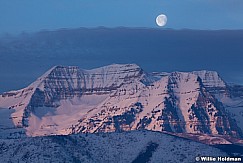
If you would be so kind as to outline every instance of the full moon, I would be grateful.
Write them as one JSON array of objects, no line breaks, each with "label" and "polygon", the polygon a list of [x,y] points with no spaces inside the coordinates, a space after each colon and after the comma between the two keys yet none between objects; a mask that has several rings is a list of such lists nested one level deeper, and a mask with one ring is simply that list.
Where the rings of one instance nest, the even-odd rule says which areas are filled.
[{"label": "full moon", "polygon": [[166,25],[167,21],[167,16],[163,14],[161,14],[157,16],[156,21],[157,25],[161,27]]}]

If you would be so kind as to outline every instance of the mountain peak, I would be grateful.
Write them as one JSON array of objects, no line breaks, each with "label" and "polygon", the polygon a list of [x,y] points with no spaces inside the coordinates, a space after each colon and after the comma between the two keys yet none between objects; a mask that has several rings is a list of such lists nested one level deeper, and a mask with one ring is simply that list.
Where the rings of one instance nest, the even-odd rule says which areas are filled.
[{"label": "mountain peak", "polygon": [[199,76],[202,80],[203,84],[207,87],[226,87],[226,84],[222,79],[219,74],[215,71],[201,70],[203,71],[193,71],[192,73]]},{"label": "mountain peak", "polygon": [[120,71],[135,70],[141,70],[141,69],[138,65],[134,64],[114,64],[116,63],[109,65],[93,69],[87,71],[95,72],[96,71],[112,71],[110,72]]},{"label": "mountain peak", "polygon": [[[125,130],[144,129],[159,131],[218,134],[240,136],[242,131],[237,128],[234,122],[214,96],[215,90],[219,89],[218,93],[222,93],[220,88],[225,85],[224,81],[220,78],[217,72],[213,71],[174,72],[168,73],[156,73],[148,74],[135,64],[112,64],[107,66],[89,70],[85,70],[75,66],[54,66],[39,78],[27,88],[14,92],[8,92],[0,97],[0,112],[8,112],[9,120],[9,126],[13,127],[17,126],[23,128],[27,134],[32,136],[50,134],[68,134],[78,132],[121,131]],[[220,124],[221,120],[225,122],[224,126]],[[197,81],[200,77],[201,81]]]},{"label": "mountain peak", "polygon": [[119,71],[123,72],[123,71],[127,72],[132,71],[138,71],[142,70],[138,65],[134,64],[114,64],[116,63],[109,65],[92,69],[86,70],[88,69],[82,69],[77,66],[66,66],[60,65],[54,66],[42,75],[40,78],[44,78],[48,76],[48,75],[59,74],[59,76],[61,72],[72,73],[83,72],[91,74],[100,73],[112,73]]},{"label": "mountain peak", "polygon": [[219,75],[217,71],[207,70],[201,70],[197,71],[193,71],[192,73],[196,73],[194,74],[206,76],[208,75],[209,77],[209,75],[212,76],[219,76]]}]

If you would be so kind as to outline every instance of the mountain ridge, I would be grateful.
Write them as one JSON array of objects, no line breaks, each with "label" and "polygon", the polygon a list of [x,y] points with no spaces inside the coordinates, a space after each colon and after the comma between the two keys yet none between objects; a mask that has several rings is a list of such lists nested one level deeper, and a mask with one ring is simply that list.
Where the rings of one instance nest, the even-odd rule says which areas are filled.
[{"label": "mountain ridge", "polygon": [[13,121],[12,128],[24,129],[20,132],[30,136],[64,134],[68,134],[82,132],[103,132],[122,131],[142,129],[147,129],[157,131],[165,131],[179,133],[200,133],[225,135],[229,135],[233,137],[242,137],[242,127],[239,118],[232,117],[221,100],[224,99],[232,100],[228,91],[228,86],[220,77],[217,72],[211,71],[177,72],[156,74],[152,73],[147,73],[141,68],[135,64],[114,64],[90,70],[86,70],[80,69],[76,66],[55,66],[49,70],[26,88],[16,91],[5,93],[0,96],[0,108],[4,108],[12,112],[9,118]]},{"label": "mountain ridge", "polygon": [[164,133],[149,131],[130,131],[128,132],[116,133],[82,134],[62,135],[39,137],[34,137],[18,139],[18,141],[9,139],[0,139],[0,151],[1,161],[24,162],[102,162],[140,162],[144,161],[155,162],[194,162],[196,156],[207,156],[218,157],[216,156],[228,157],[232,155],[218,148],[189,140]]}]

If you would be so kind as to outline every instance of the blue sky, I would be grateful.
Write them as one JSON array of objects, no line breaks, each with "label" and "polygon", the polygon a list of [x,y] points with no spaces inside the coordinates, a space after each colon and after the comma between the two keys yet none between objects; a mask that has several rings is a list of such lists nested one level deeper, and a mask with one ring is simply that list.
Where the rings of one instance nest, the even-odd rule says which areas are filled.
[{"label": "blue sky", "polygon": [[158,28],[155,23],[155,19],[158,14],[163,13],[168,16],[168,24],[163,28],[184,29],[182,28],[197,29],[243,29],[243,0],[131,0],[60,0],[49,0],[45,1],[41,0],[0,0],[0,33],[18,33],[24,31],[55,30],[61,28],[95,27],[99,26],[114,27],[120,26],[131,27],[147,27]]},{"label": "blue sky", "polygon": [[[20,88],[29,84],[33,81],[53,65],[61,64],[70,65],[77,65],[83,68],[97,67],[113,63],[136,63],[149,72],[154,71],[173,71],[216,70],[221,74],[226,81],[243,84],[242,46],[243,42],[242,31],[230,31],[231,33],[223,32],[220,36],[216,33],[221,31],[213,31],[215,34],[204,36],[191,33],[190,36],[184,31],[186,35],[174,35],[169,32],[166,36],[157,34],[150,37],[150,41],[146,44],[149,35],[145,32],[142,38],[143,40],[134,33],[129,33],[130,28],[125,39],[127,43],[120,44],[119,39],[124,40],[123,35],[116,38],[115,35],[106,36],[107,38],[111,37],[112,42],[107,42],[107,48],[97,47],[96,40],[101,38],[95,38],[92,47],[88,47],[89,52],[82,54],[86,47],[71,56],[72,48],[67,47],[61,52],[51,46],[42,47],[38,49],[39,37],[32,39],[37,39],[37,43],[29,46],[28,41],[24,40],[15,46],[14,41],[11,46],[8,44],[2,44],[0,50],[0,75],[3,79],[0,84],[0,92]],[[135,27],[160,28],[156,25],[155,20],[158,15],[162,13],[166,14],[168,18],[167,25],[161,28],[184,29],[216,30],[223,29],[243,29],[243,0],[0,0],[0,36],[4,36],[6,32],[14,35],[23,32],[36,32],[44,30],[56,30],[62,28],[97,27],[101,26],[110,27]],[[112,50],[109,46],[114,42],[119,41]],[[82,44],[77,44],[76,48],[82,47]],[[71,30],[70,37],[74,37]],[[71,50],[65,54],[66,49]],[[136,37],[134,40],[129,37]],[[50,55],[55,53],[55,57]],[[44,49],[43,53],[40,52]]]}]

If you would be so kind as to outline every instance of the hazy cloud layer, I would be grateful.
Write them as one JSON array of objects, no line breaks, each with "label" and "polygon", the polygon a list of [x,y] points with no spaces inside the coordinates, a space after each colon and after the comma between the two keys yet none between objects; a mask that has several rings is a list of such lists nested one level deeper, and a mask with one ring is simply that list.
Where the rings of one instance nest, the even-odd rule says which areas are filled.
[{"label": "hazy cloud layer", "polygon": [[0,33],[6,33],[4,32],[14,33],[24,31],[36,31],[44,29],[72,28],[81,27],[95,27],[100,26],[115,27],[119,26],[134,27],[156,27],[155,20],[156,16],[161,13],[165,13],[168,17],[168,21],[167,28],[182,29],[182,28],[197,29],[243,29],[243,0],[169,0],[155,0],[151,1],[145,0],[122,0],[117,1],[111,0],[106,0],[102,1],[98,0],[91,1],[87,0],[79,1],[81,0],[51,0],[47,1],[39,0],[10,0],[0,0]]}]

